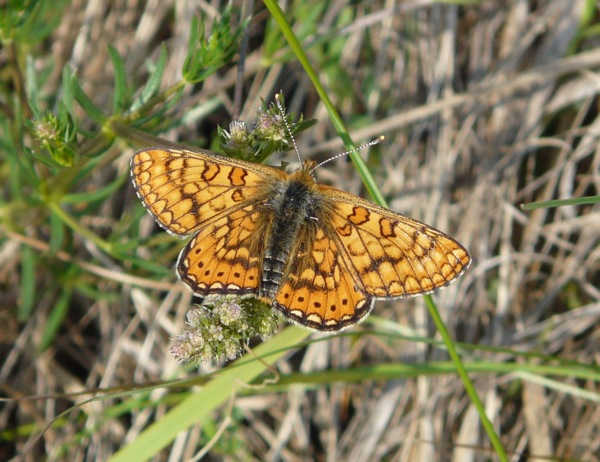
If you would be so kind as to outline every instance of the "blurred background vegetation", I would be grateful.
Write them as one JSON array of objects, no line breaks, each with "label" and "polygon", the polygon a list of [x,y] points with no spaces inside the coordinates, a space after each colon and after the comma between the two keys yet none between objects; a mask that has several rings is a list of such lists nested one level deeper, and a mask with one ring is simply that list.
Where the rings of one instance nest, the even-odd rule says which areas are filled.
[{"label": "blurred background vegetation", "polygon": [[[376,1],[289,1],[278,12],[274,2],[214,1],[5,1],[0,10],[0,352],[0,460],[187,460],[200,453],[208,460],[455,461],[514,460],[600,460],[600,221],[599,80],[600,58],[599,12],[593,0]],[[346,130],[357,144],[385,134],[385,141],[361,154],[382,196],[392,209],[431,224],[457,238],[470,250],[475,262],[461,279],[433,297],[502,446],[493,445],[481,422],[481,409],[468,394],[428,313],[424,297],[378,304],[366,322],[336,336],[319,336],[283,323],[280,333],[264,343],[254,342],[242,361],[183,368],[169,355],[169,338],[181,332],[193,299],[177,281],[173,264],[184,243],[159,229],[136,197],[129,179],[129,159],[137,148],[172,143],[218,149],[218,126],[227,128],[233,119],[252,123],[263,99],[270,101],[281,89],[288,110],[320,121],[296,139],[303,157],[324,160],[344,150]],[[369,196],[355,165],[345,156],[318,170],[319,180],[358,195]],[[268,164],[297,163],[293,152],[271,155]],[[554,207],[544,201],[576,198],[573,204]],[[302,50],[281,33],[289,25]],[[540,208],[523,209],[531,202],[543,202]],[[316,74],[308,72],[302,49]]]}]

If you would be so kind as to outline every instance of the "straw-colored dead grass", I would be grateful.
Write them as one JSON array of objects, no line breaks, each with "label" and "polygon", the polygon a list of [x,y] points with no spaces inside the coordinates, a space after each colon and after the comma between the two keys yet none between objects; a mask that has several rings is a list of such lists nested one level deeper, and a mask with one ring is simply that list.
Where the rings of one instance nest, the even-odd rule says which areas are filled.
[{"label": "straw-colored dead grass", "polygon": [[[476,346],[464,355],[464,360],[536,364],[534,358],[478,348],[488,346],[545,355],[597,367],[600,342],[600,216],[597,206],[583,205],[524,212],[522,202],[600,195],[600,154],[597,148],[600,52],[597,37],[580,38],[584,0],[486,1],[468,7],[430,2],[348,2],[331,2],[318,21],[325,45],[306,49],[344,120],[364,119],[350,131],[358,142],[385,134],[380,158],[371,157],[370,167],[392,208],[447,231],[470,249],[475,262],[461,280],[434,297],[455,340]],[[368,381],[237,398],[233,424],[206,460],[484,461],[495,457],[459,377],[451,374],[381,381]],[[65,249],[71,257],[113,271],[113,278],[91,271],[84,278],[110,297],[94,300],[78,293],[72,300],[56,341],[43,354],[35,351],[55,299],[38,299],[32,317],[18,324],[11,316],[20,294],[19,254],[26,244],[14,236],[2,238],[0,251],[3,310],[1,382],[8,398],[61,394],[102,387],[118,387],[187,375],[168,355],[168,337],[180,331],[191,299],[178,285],[166,295],[119,278],[128,271],[77,236]],[[156,55],[160,42],[167,45],[169,62],[165,85],[176,82],[185,55],[190,14],[214,14],[219,6],[167,1],[139,3],[74,2],[39,56],[40,63],[52,59],[57,66],[44,87],[53,92],[64,64],[70,63],[95,103],[109,111],[113,89],[107,46],[112,45],[123,55],[130,79],[140,82],[145,78],[144,59]],[[521,373],[516,365],[511,373],[472,373],[478,392],[512,460],[600,460],[600,414],[598,381]],[[210,78],[199,93],[189,87],[176,113],[181,115],[216,96],[223,102],[219,113],[163,134],[181,142],[209,137],[218,123],[225,127],[232,118],[251,121],[262,97],[269,99],[281,88],[286,96],[288,109],[321,121],[298,140],[303,155],[325,158],[342,150],[321,104],[295,60],[264,66],[262,40],[267,13],[259,3],[251,26],[241,108],[232,99],[237,67]],[[67,414],[63,424],[46,430],[24,459],[104,460],[169,408],[134,410],[107,423],[99,417],[115,400],[101,400],[85,405],[86,422],[78,412]],[[418,364],[447,358],[443,350],[420,343],[369,335],[316,342],[277,366],[283,373],[397,362]],[[80,398],[11,401],[0,408],[0,428],[14,429],[33,422],[41,428]],[[421,298],[376,305],[375,315],[400,322],[424,337],[436,336]],[[107,199],[99,216],[90,216],[88,226],[99,234],[115,227],[137,204],[131,187]],[[361,184],[346,158],[319,170],[320,179],[361,194]],[[113,161],[100,166],[93,179],[99,186],[125,171],[132,149],[123,145]],[[206,438],[197,428],[180,437],[169,450],[173,461],[191,457]],[[30,438],[14,436],[3,443],[2,460],[23,449]],[[353,16],[351,23],[328,37],[342,14]],[[48,237],[44,229],[26,229],[28,236],[42,242]],[[148,217],[143,218],[143,233],[159,232]],[[84,427],[90,433],[80,445],[71,438]],[[36,274],[37,287],[54,282],[50,275]],[[50,266],[57,256],[42,251],[39,257]],[[151,399],[168,392],[157,388]],[[65,443],[66,455],[56,452]]]}]

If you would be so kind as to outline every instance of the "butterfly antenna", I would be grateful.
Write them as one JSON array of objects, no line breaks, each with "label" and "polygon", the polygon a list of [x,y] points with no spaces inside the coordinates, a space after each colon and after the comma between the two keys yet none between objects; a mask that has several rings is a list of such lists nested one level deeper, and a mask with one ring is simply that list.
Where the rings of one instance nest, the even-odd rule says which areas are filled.
[{"label": "butterfly antenna", "polygon": [[361,145],[358,147],[351,150],[340,153],[336,155],[321,162],[315,166],[313,170],[318,168],[327,163],[341,157],[348,155],[352,153],[357,152],[363,149],[377,144],[384,140],[386,138],[382,135],[376,139],[369,142]]},{"label": "butterfly antenna", "polygon": [[299,161],[302,165],[302,159],[298,147],[292,134],[291,129],[287,121],[285,112],[280,101],[279,94],[275,94],[275,98],[277,106],[280,111],[285,127],[288,135],[291,140]]}]

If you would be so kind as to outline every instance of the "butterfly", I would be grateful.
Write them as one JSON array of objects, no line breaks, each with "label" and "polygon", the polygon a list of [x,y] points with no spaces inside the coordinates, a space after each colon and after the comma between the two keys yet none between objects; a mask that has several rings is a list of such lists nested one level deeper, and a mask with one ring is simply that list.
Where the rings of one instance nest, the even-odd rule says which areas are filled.
[{"label": "butterfly", "polygon": [[199,296],[226,294],[254,296],[270,304],[293,322],[318,331],[339,331],[363,320],[371,311],[376,299],[393,299],[429,293],[452,282],[466,270],[471,260],[468,251],[453,238],[427,225],[348,193],[316,182],[314,176],[315,161],[305,160],[301,168],[290,174],[274,167],[225,157],[207,150],[199,150],[152,147],[136,152],[131,160],[131,174],[137,195],[160,226],[172,234],[181,237],[192,236],[178,257],[177,270],[180,280]]}]

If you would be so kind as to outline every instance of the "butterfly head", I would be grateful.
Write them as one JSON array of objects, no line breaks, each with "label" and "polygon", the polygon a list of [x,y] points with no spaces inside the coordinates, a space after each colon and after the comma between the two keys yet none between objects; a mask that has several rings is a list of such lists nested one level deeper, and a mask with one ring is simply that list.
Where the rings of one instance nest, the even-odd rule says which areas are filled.
[{"label": "butterfly head", "polygon": [[317,162],[311,159],[304,159],[301,164],[301,167],[296,170],[288,177],[290,184],[295,183],[302,183],[306,186],[311,185],[316,186],[316,176],[314,172],[317,167]]},{"label": "butterfly head", "polygon": [[311,159],[304,159],[302,163],[302,168],[301,168],[303,171],[309,173],[314,179],[314,170],[315,170],[317,166],[317,162]]}]

